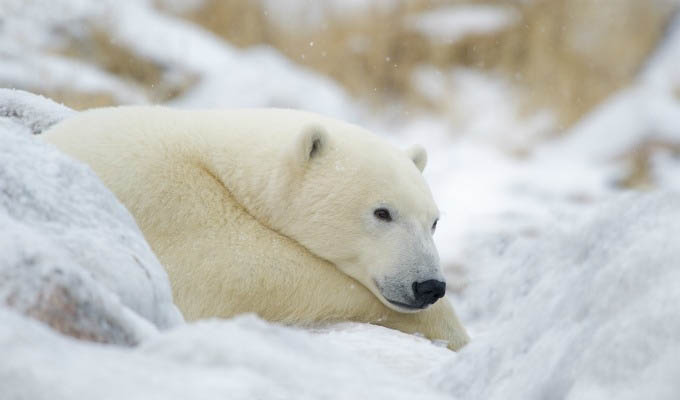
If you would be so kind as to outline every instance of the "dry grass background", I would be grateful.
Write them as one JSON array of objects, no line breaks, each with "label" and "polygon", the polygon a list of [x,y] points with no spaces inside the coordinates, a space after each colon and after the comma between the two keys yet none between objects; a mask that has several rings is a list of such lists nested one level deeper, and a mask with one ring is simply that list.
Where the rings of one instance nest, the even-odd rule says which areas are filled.
[{"label": "dry grass background", "polygon": [[[532,0],[402,0],[393,8],[368,8],[351,15],[335,13],[329,7],[322,25],[277,23],[262,0],[205,0],[197,7],[180,16],[203,26],[240,48],[263,44],[275,47],[295,62],[333,78],[354,95],[377,107],[399,103],[445,112],[447,108],[424,97],[414,86],[413,71],[426,64],[445,72],[457,67],[466,67],[503,76],[522,90],[521,110],[528,115],[541,108],[551,108],[558,117],[559,127],[567,127],[613,92],[629,83],[659,41],[679,4],[672,0]],[[116,76],[145,93],[150,101],[161,102],[178,96],[200,79],[189,71],[177,71],[117,43],[109,37],[105,21],[87,21],[75,36],[63,31],[66,38],[55,52],[98,67]],[[514,24],[493,32],[472,34],[451,42],[437,41],[410,28],[407,21],[415,15],[442,7],[464,4],[487,4],[513,8],[519,17]],[[46,95],[77,109],[115,104],[119,101],[108,93],[84,93],[64,87],[46,92],[40,88],[26,88]],[[156,0],[157,6],[164,11],[163,5],[165,0]]]},{"label": "dry grass background", "polygon": [[[106,24],[95,21],[89,21],[78,30],[78,35],[71,35],[68,31],[64,32],[67,39],[61,47],[55,50],[60,54],[95,66],[137,87],[143,91],[151,102],[158,103],[173,99],[182,93],[197,81],[198,77],[188,71],[177,71],[169,66],[140,54],[112,39],[106,29]],[[63,97],[63,93],[56,93],[56,97],[65,104],[77,109],[81,109],[116,104],[116,99],[103,93],[89,94],[85,93],[82,97],[76,94],[69,96]],[[49,97],[55,98],[54,94]]]},{"label": "dry grass background", "polygon": [[[486,1],[472,0],[416,0],[405,2],[391,10],[369,9],[364,14],[347,17],[328,12],[325,25],[317,27],[300,26],[293,28],[272,23],[260,1],[206,0],[202,6],[185,16],[238,46],[246,47],[258,44],[272,45],[297,62],[334,78],[357,96],[370,99],[377,105],[397,99],[421,104],[423,100],[413,86],[411,75],[416,66],[427,64],[443,69],[462,66],[499,72],[526,89],[529,94],[526,104],[527,112],[540,107],[551,107],[556,111],[562,126],[569,125],[614,91],[629,83],[658,42],[676,6],[670,1],[619,0],[615,1],[587,0]],[[408,28],[406,21],[411,15],[444,6],[469,3],[490,4],[514,7],[520,16],[516,24],[492,33],[469,35],[452,43],[440,43]]]}]

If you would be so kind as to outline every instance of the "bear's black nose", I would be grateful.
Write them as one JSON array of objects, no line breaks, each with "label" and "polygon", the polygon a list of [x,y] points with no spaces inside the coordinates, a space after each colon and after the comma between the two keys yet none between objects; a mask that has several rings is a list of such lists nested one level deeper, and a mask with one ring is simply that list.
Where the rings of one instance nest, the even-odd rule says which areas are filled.
[{"label": "bear's black nose", "polygon": [[423,307],[435,303],[440,298],[444,296],[446,287],[446,283],[438,280],[428,280],[421,282],[414,282],[412,286],[415,298],[415,302]]}]

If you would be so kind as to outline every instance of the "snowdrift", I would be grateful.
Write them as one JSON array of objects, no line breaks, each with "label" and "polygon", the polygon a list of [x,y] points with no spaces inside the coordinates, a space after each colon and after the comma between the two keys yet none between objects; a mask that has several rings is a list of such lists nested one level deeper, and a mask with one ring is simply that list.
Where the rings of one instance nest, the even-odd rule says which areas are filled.
[{"label": "snowdrift", "polygon": [[550,232],[536,238],[525,238],[509,243],[503,238],[487,238],[479,241],[469,255],[480,269],[477,275],[481,280],[471,285],[466,296],[468,322],[477,327],[471,344],[437,374],[441,387],[458,398],[511,399],[639,399],[643,398],[674,399],[680,395],[680,383],[676,378],[680,372],[680,272],[678,265],[680,249],[680,195],[676,193],[659,193],[651,195],[628,195],[605,203],[582,215],[559,219],[552,224]]}]

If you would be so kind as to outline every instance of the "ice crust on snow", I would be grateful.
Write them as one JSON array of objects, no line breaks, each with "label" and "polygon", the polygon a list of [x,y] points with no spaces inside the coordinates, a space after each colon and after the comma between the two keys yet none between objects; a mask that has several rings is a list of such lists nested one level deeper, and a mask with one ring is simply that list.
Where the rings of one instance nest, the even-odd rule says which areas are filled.
[{"label": "ice crust on snow", "polygon": [[[90,169],[72,160],[43,142],[40,137],[27,135],[28,130],[9,118],[0,118],[0,218],[3,228],[0,232],[0,243],[4,251],[0,266],[0,290],[2,302],[18,310],[56,324],[71,319],[71,326],[61,326],[62,330],[76,329],[81,337],[91,335],[102,341],[121,342],[137,342],[155,326],[164,329],[180,323],[182,318],[172,301],[167,275],[147,244],[132,217],[109,190],[105,188]],[[11,104],[18,105],[24,111],[10,112],[9,116],[20,115],[18,119],[32,129],[40,128],[69,113],[67,109],[38,96],[31,97],[22,92],[2,91],[3,95],[16,94],[15,103],[3,101],[3,107]],[[61,316],[55,315],[67,308],[68,313]]]}]

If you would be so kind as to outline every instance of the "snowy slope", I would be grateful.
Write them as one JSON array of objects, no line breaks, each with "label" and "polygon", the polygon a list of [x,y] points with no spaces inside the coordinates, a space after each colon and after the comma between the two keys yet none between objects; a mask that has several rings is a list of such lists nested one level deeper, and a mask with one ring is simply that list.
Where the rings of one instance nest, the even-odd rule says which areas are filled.
[{"label": "snowy slope", "polygon": [[459,398],[510,399],[536,399],[553,398],[576,399],[677,399],[680,394],[680,383],[677,378],[680,368],[680,272],[676,264],[680,256],[680,193],[660,193],[653,195],[631,195],[607,202],[579,216],[554,220],[551,231],[536,238],[519,238],[509,243],[505,238],[489,236],[470,249],[480,279],[469,287],[461,317],[475,327],[473,342],[435,376],[442,387]]},{"label": "snowy slope", "polygon": [[[136,343],[156,328],[168,328],[181,322],[181,316],[172,302],[169,283],[166,274],[128,212],[89,169],[42,142],[39,136],[32,136],[24,125],[33,129],[50,124],[71,111],[43,98],[16,91],[1,90],[0,95],[0,111],[11,105],[27,107],[0,118],[0,227],[0,245],[3,255],[0,265],[0,302],[47,322],[63,331],[77,330],[77,335],[92,336],[101,341],[119,343]],[[71,310],[62,316],[63,308]]]},{"label": "snowy slope", "polygon": [[[342,399],[365,398],[388,399],[409,399],[423,397],[434,400],[447,398],[433,387],[423,387],[421,380],[398,374],[381,363],[365,358],[350,345],[333,343],[324,336],[268,324],[253,317],[242,317],[227,321],[210,321],[193,324],[156,336],[134,350],[92,344],[58,336],[32,321],[0,310],[0,344],[5,362],[0,364],[0,385],[3,389],[3,400],[26,399],[162,399]],[[387,335],[365,328],[362,336],[380,338]],[[414,340],[403,337],[397,344],[410,345]],[[427,367],[426,362],[422,361],[414,367]],[[417,349],[428,349],[422,344]],[[437,347],[440,352],[450,352]]]},{"label": "snowy slope", "polygon": [[124,103],[137,103],[147,101],[145,93],[127,82],[100,68],[60,54],[57,50],[63,45],[69,35],[80,36],[87,28],[87,22],[107,15],[107,1],[89,2],[57,0],[48,2],[37,0],[1,0],[0,5],[0,16],[3,22],[0,27],[0,85],[6,87],[46,91],[78,91],[86,93],[108,93],[117,101]]}]

